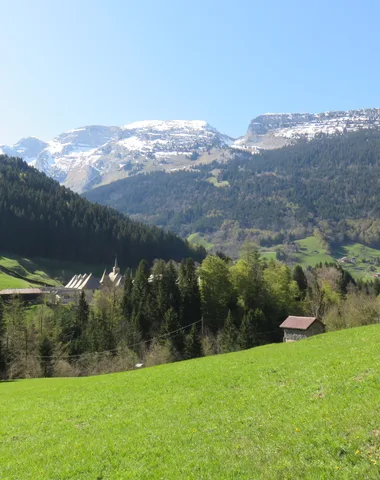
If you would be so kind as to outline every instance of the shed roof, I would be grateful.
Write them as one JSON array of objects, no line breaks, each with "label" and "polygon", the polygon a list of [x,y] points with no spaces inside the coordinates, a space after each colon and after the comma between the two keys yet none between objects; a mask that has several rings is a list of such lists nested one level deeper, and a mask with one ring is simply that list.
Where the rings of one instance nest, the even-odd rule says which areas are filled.
[{"label": "shed roof", "polygon": [[301,330],[307,330],[315,321],[319,322],[317,318],[315,317],[305,317],[293,316],[289,316],[280,326],[280,328],[296,329]]},{"label": "shed roof", "polygon": [[0,295],[28,295],[26,294],[35,295],[41,294],[44,292],[40,289],[36,288],[27,288],[25,289],[5,289],[0,291]]}]

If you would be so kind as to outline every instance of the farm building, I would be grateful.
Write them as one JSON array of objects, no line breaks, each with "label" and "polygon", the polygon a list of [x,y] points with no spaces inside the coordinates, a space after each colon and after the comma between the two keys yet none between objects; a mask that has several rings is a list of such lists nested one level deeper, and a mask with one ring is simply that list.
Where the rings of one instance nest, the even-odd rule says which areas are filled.
[{"label": "farm building", "polygon": [[19,297],[24,301],[30,303],[38,303],[42,302],[42,298],[44,294],[44,290],[37,288],[23,288],[19,289],[5,289],[0,291],[0,296],[4,301],[8,301],[14,297]]},{"label": "farm building", "polygon": [[284,342],[291,342],[304,339],[318,334],[324,333],[325,329],[324,324],[315,317],[307,317],[289,316],[280,326],[284,331]]}]

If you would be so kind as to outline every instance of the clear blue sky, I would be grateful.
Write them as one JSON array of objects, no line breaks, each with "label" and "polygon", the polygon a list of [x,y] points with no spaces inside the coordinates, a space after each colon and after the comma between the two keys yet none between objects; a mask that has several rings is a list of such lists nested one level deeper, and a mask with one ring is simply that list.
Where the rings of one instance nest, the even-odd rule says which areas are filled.
[{"label": "clear blue sky", "polygon": [[34,135],[46,140],[66,130],[89,124],[120,125],[142,119],[204,119],[223,132],[235,136],[244,134],[251,118],[265,112],[310,112],[367,107],[380,107],[380,39],[379,32],[380,2],[376,0],[287,0],[132,0],[0,0],[0,143],[13,143],[23,136]]}]

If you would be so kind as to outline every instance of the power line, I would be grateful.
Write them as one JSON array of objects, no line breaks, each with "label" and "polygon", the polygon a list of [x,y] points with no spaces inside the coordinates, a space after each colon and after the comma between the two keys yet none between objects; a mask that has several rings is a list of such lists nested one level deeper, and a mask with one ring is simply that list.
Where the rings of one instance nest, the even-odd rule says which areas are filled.
[{"label": "power line", "polygon": [[91,352],[80,354],[73,355],[51,356],[27,355],[24,354],[23,356],[29,358],[49,359],[56,358],[79,358],[85,355],[91,354],[94,355],[102,355],[110,353],[115,353],[119,351],[123,348],[127,349],[131,349],[134,347],[149,343],[157,340],[171,336],[176,333],[177,333],[194,325],[198,324],[202,322],[202,319],[192,323],[175,330],[159,336],[154,337],[148,340],[146,340],[129,345],[124,346],[120,348],[113,349],[100,352]]}]

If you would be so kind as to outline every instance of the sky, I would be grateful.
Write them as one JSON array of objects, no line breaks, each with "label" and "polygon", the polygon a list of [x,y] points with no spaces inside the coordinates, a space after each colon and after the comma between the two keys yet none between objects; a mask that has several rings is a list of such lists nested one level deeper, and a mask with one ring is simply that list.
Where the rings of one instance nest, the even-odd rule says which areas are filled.
[{"label": "sky", "polygon": [[237,137],[245,133],[251,119],[265,112],[315,112],[380,107],[380,38],[378,31],[380,4],[379,0],[286,0],[95,0],[0,0],[0,144],[13,144],[22,137],[35,136],[46,141],[67,130],[86,125],[123,125],[133,121],[159,119],[203,119],[224,133]]}]

